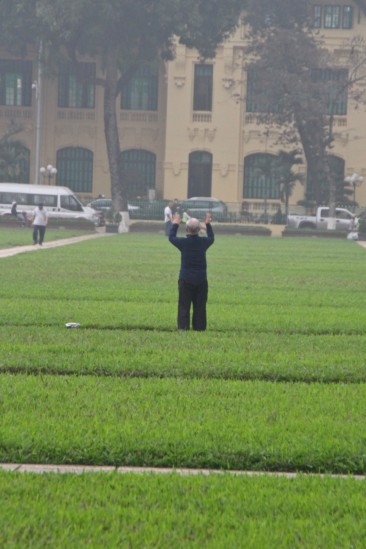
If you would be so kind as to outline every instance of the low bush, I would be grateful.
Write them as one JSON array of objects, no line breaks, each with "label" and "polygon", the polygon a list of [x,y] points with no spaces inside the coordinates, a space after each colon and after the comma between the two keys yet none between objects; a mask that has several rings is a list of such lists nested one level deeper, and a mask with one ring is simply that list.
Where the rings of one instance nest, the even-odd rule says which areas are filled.
[{"label": "low bush", "polygon": [[[267,227],[259,225],[253,225],[229,223],[223,223],[213,223],[213,229],[215,234],[229,234],[265,236],[271,236],[271,229]],[[133,221],[130,226],[130,230],[132,233],[139,232],[164,232],[164,226],[162,222],[156,221]]]},{"label": "low bush", "polygon": [[298,229],[290,227],[285,227],[282,232],[282,236],[287,237],[312,237],[335,238],[343,238],[343,239],[347,237],[347,232],[344,230],[336,230],[318,229],[300,228]]}]

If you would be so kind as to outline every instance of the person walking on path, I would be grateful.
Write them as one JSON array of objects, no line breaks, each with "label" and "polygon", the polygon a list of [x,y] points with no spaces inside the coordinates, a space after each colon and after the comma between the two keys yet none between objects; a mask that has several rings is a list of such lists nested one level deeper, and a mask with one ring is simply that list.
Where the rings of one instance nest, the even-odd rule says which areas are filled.
[{"label": "person walking on path", "polygon": [[165,236],[169,236],[172,225],[172,216],[173,218],[172,212],[173,202],[171,201],[170,200],[164,210],[164,216],[165,232]]},{"label": "person walking on path", "polygon": [[169,236],[169,242],[179,249],[181,253],[181,264],[178,283],[178,289],[179,293],[178,302],[178,330],[190,330],[190,313],[191,305],[193,305],[192,326],[193,330],[200,331],[206,330],[207,322],[206,308],[208,293],[206,251],[214,242],[214,235],[211,223],[211,214],[207,213],[204,222],[206,226],[207,236],[203,237],[199,236],[201,225],[198,219],[194,218],[190,218],[186,224],[187,237],[177,237],[177,233],[181,219],[179,214],[173,215],[173,224]]},{"label": "person walking on path", "polygon": [[33,244],[35,245],[37,244],[42,245],[43,244],[46,228],[48,221],[48,217],[47,213],[44,209],[42,202],[34,211],[33,216]]}]

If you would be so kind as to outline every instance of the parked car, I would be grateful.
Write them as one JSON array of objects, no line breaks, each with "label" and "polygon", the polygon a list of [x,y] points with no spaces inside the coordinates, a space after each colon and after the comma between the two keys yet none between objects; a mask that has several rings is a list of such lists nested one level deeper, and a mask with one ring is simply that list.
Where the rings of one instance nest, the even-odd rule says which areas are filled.
[{"label": "parked car", "polygon": [[[93,208],[95,210],[105,212],[111,209],[112,205],[112,199],[108,198],[99,198],[94,200],[87,204],[87,207]],[[139,207],[134,205],[128,204],[128,210],[130,213],[139,210]]]},{"label": "parked car", "polygon": [[199,218],[204,216],[208,212],[212,213],[213,220],[225,220],[227,217],[227,207],[225,203],[220,200],[216,198],[210,197],[193,197],[186,200],[180,202],[180,208],[181,212],[186,209],[190,215]]},{"label": "parked car", "polygon": [[[329,211],[329,207],[318,207],[315,215],[311,216],[307,215],[288,215],[287,222],[288,227],[308,229],[326,229],[328,225]],[[346,209],[342,208],[336,208],[335,212],[336,216],[336,230],[349,230],[353,217],[353,213]]]}]

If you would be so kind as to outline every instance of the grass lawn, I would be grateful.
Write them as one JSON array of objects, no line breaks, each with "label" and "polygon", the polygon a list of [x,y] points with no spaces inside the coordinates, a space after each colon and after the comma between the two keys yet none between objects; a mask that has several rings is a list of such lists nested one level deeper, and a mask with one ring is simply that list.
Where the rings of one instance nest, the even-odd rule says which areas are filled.
[{"label": "grass lawn", "polygon": [[[366,473],[365,380],[366,321],[365,250],[348,240],[296,239],[220,236],[208,252],[209,278],[208,330],[204,333],[177,333],[176,326],[177,281],[179,254],[162,235],[136,233],[88,241],[75,245],[1,259],[0,278],[0,461],[21,462],[154,465],[159,466],[201,467]],[[91,476],[36,476],[2,472],[0,476],[0,494],[7,511],[0,528],[4,546],[29,545],[38,539],[53,546],[175,546],[187,545],[225,547],[361,547],[365,534],[366,482],[302,477],[295,480],[230,477],[208,478]],[[47,504],[58,495],[54,522],[47,520]],[[13,520],[21,497],[28,521]],[[33,512],[30,508],[31,486],[39,494]],[[65,329],[66,322],[80,322],[80,329]],[[72,516],[76,521],[62,534],[57,535]]]},{"label": "grass lawn", "polygon": [[[0,226],[0,249],[33,244],[33,240],[32,236],[33,230],[31,227],[23,228],[8,228]],[[71,228],[66,229],[54,228],[47,228],[46,232],[45,241],[50,241],[71,238],[77,236],[82,236],[88,234],[92,234],[90,230],[75,229]]]},{"label": "grass lawn", "polygon": [[50,547],[55,548],[78,547],[152,547],[177,548],[186,547],[225,548],[230,547],[291,549],[295,547],[322,548],[364,547],[366,535],[366,503],[364,483],[358,480],[302,477],[295,479],[260,477],[254,478],[222,476],[199,477],[159,476],[147,474],[143,476],[111,474],[57,475],[40,475],[5,473],[0,472],[1,496],[5,504],[0,515],[0,546],[5,547]]}]

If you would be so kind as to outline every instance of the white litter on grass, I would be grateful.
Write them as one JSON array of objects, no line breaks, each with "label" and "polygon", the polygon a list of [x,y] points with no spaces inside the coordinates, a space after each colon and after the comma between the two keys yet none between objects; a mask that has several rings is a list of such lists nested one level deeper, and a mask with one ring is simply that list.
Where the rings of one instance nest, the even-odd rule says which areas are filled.
[{"label": "white litter on grass", "polygon": [[79,323],[71,322],[70,323],[66,323],[65,326],[67,328],[77,328],[81,325]]}]

